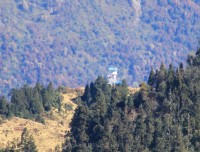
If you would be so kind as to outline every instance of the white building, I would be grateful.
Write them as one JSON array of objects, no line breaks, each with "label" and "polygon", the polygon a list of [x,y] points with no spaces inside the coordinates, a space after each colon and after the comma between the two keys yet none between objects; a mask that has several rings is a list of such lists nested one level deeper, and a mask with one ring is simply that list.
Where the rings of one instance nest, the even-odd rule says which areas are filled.
[{"label": "white building", "polygon": [[109,74],[107,76],[108,80],[108,84],[113,85],[114,85],[118,82],[117,79],[118,69],[114,67],[111,67],[107,70],[109,70]]}]

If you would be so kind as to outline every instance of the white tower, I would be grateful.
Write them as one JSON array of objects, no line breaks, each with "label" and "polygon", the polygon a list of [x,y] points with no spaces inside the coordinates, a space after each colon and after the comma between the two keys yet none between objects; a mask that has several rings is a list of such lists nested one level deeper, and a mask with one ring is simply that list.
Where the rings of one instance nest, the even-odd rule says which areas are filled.
[{"label": "white tower", "polygon": [[111,67],[107,70],[109,70],[109,74],[107,76],[109,85],[110,84],[111,85],[115,85],[117,82],[117,74],[118,74],[117,70],[118,72],[117,68],[113,67]]}]

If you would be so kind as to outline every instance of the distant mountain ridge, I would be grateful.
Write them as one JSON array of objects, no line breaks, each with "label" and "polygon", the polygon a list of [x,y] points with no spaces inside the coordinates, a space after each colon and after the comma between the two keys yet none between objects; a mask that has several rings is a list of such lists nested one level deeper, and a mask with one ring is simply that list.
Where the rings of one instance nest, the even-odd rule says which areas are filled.
[{"label": "distant mountain ridge", "polygon": [[125,1],[119,0],[102,1],[96,0],[79,1],[61,0],[11,0],[0,2],[0,75],[1,93],[7,93],[13,87],[18,87],[25,83],[32,84],[38,81],[46,84],[53,79],[53,83],[57,85],[65,85],[73,87],[85,85],[88,81],[92,81],[99,75],[105,75],[109,66],[115,66],[119,68],[121,78],[126,78],[130,85],[135,81],[139,82],[147,79],[147,75],[151,66],[157,67],[160,66],[160,62],[168,63],[172,62],[176,65],[185,59],[188,52],[196,49],[196,45],[200,34],[200,6],[199,1],[185,0],[184,1],[178,0],[174,1],[164,0],[152,0],[148,1],[142,0],[129,0]]}]

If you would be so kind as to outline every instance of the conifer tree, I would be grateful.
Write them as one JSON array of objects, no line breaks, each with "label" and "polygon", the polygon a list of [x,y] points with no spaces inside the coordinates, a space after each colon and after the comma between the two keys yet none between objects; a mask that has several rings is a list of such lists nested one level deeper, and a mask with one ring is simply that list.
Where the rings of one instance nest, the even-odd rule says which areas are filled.
[{"label": "conifer tree", "polygon": [[9,109],[8,104],[5,97],[3,96],[1,97],[0,98],[0,115],[2,115],[7,116],[8,114]]},{"label": "conifer tree", "polygon": [[153,86],[155,85],[155,73],[153,67],[151,67],[151,69],[148,80],[148,85]]},{"label": "conifer tree", "polygon": [[33,137],[30,135],[29,134],[26,127],[25,129],[24,127],[24,129],[21,135],[21,141],[19,145],[21,150],[25,152],[37,152],[37,150]]},{"label": "conifer tree", "polygon": [[80,98],[87,103],[89,105],[91,101],[91,97],[90,86],[87,84],[85,88],[85,90],[83,96]]}]

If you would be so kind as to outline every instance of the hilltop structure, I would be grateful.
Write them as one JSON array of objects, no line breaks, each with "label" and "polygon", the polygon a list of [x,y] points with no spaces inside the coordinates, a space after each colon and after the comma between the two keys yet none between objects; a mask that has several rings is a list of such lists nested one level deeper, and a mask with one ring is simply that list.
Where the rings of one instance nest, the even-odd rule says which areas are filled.
[{"label": "hilltop structure", "polygon": [[107,70],[109,70],[109,74],[107,76],[108,80],[108,84],[112,85],[116,85],[118,83],[117,79],[118,69],[115,67],[111,67]]}]

